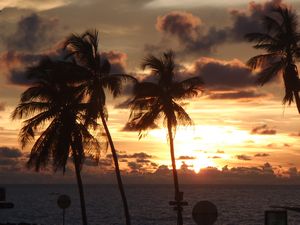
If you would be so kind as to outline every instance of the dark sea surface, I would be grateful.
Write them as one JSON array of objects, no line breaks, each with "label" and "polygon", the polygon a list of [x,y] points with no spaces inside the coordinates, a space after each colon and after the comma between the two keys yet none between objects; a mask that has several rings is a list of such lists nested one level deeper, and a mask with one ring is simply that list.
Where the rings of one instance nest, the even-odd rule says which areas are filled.
[{"label": "dark sea surface", "polygon": [[[217,205],[219,215],[216,225],[260,225],[264,224],[264,211],[270,209],[269,205],[300,205],[300,186],[239,186],[217,185],[181,185],[182,189],[189,204],[184,210],[184,225],[195,225],[191,217],[192,207],[197,202],[201,200],[208,200]],[[66,194],[70,195],[72,199],[72,203],[70,207],[66,212],[66,225],[81,225],[81,217],[77,185],[0,185],[6,188],[7,200],[12,202],[16,205],[14,209],[0,209],[0,222],[9,222],[13,223],[26,222],[48,225],[58,225],[62,224],[62,211],[58,207],[56,202],[59,194]],[[176,225],[176,214],[168,204],[168,202],[173,199],[173,187],[170,185],[129,185],[125,186],[129,202],[133,225]],[[89,225],[119,225],[124,224],[122,206],[119,193],[116,185],[86,185],[85,188],[87,211]],[[300,213],[288,212],[289,225],[300,225]]]}]

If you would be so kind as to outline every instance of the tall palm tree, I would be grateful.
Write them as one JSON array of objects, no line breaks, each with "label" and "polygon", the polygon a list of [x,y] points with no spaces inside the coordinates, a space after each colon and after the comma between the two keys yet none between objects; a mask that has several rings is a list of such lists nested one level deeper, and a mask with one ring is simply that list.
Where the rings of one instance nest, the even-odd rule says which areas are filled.
[{"label": "tall palm tree", "polygon": [[149,68],[157,82],[145,81],[136,83],[134,90],[134,96],[131,102],[129,103],[131,107],[131,113],[128,124],[131,127],[140,131],[140,137],[143,137],[143,132],[156,127],[160,119],[163,119],[163,124],[167,127],[171,158],[175,192],[175,202],[177,206],[177,224],[181,225],[183,224],[181,203],[182,201],[182,192],[180,192],[175,158],[174,141],[176,129],[178,125],[192,125],[192,120],[181,105],[180,102],[184,99],[197,96],[202,89],[203,81],[198,77],[194,77],[181,81],[177,81],[175,78],[175,68],[174,55],[172,51],[164,53],[162,57],[158,58],[152,55],[145,58],[142,64],[143,69]]},{"label": "tall palm tree", "polygon": [[[96,155],[99,154],[100,145],[98,141],[89,131],[82,122],[86,104],[82,103],[83,93],[79,87],[68,85],[64,80],[66,69],[70,64],[66,63],[64,68],[62,62],[55,63],[48,59],[42,61],[39,65],[28,69],[27,73],[28,79],[32,81],[32,85],[22,93],[19,105],[15,109],[12,114],[12,119],[20,119],[29,118],[24,121],[22,129],[20,131],[20,141],[23,148],[29,144],[36,136],[39,136],[32,147],[28,163],[27,164],[29,168],[35,168],[37,172],[42,168],[47,167],[51,158],[54,171],[62,169],[64,174],[70,154],[72,156],[74,164],[80,198],[82,218],[83,225],[87,225],[87,220],[83,186],[80,173],[85,157],[85,148],[94,148],[97,150]],[[66,68],[60,71],[58,70]]]},{"label": "tall palm tree", "polygon": [[99,36],[97,30],[90,30],[81,35],[73,34],[69,37],[67,39],[65,43],[65,48],[69,53],[66,58],[71,58],[80,66],[85,70],[85,79],[82,80],[82,86],[88,96],[87,102],[91,105],[87,111],[86,124],[90,124],[90,122],[100,118],[102,122],[111,150],[114,163],[117,181],[123,204],[126,222],[126,225],[130,225],[131,223],[127,200],[124,189],[120,171],[117,152],[110,132],[107,124],[108,116],[106,105],[106,95],[105,90],[108,90],[115,97],[120,96],[123,82],[128,79],[135,80],[131,76],[123,74],[110,74],[111,65],[107,59],[101,56],[98,45],[99,41]]},{"label": "tall palm tree", "polygon": [[281,6],[273,9],[270,14],[263,17],[263,22],[264,32],[250,33],[245,36],[248,41],[255,43],[254,48],[266,51],[266,53],[255,56],[248,60],[248,64],[253,70],[260,69],[259,75],[257,82],[260,86],[272,80],[276,75],[282,75],[283,77],[285,88],[285,95],[283,99],[283,104],[287,103],[290,105],[294,98],[297,106],[298,111],[300,114],[300,100],[299,96],[300,84],[296,65],[296,61],[300,59],[300,34],[298,31],[298,22],[296,14],[291,9]]}]

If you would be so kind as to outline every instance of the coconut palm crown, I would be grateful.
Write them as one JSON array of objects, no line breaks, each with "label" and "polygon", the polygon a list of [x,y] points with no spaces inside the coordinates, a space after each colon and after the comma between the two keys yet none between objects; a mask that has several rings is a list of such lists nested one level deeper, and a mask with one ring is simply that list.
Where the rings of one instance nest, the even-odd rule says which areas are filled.
[{"label": "coconut palm crown", "polygon": [[126,225],[130,225],[131,223],[128,205],[119,167],[117,152],[107,124],[108,114],[106,107],[106,91],[110,92],[115,97],[119,96],[121,93],[123,82],[127,80],[135,81],[134,77],[124,74],[110,74],[111,65],[107,58],[102,56],[99,51],[99,33],[95,30],[89,30],[81,35],[75,34],[70,35],[65,42],[65,48],[68,52],[67,58],[72,58],[76,64],[82,68],[84,77],[85,78],[77,81],[81,82],[81,86],[85,93],[89,107],[87,110],[85,125],[91,125],[98,118],[100,118],[104,128],[112,154],[118,185],[122,198],[126,222]]},{"label": "coconut palm crown", "polygon": [[[151,70],[153,82],[151,81],[142,81],[135,84],[133,92],[133,98],[129,104],[131,108],[131,114],[127,125],[132,129],[140,131],[139,137],[141,138],[147,130],[157,127],[157,123],[162,120],[168,132],[168,138],[170,146],[170,150],[173,172],[175,195],[175,201],[179,202],[182,201],[180,195],[178,178],[176,168],[175,158],[174,139],[177,126],[185,126],[193,124],[192,120],[181,104],[184,99],[197,96],[202,90],[203,83],[200,77],[193,77],[180,81],[176,80],[176,66],[174,60],[174,55],[172,51],[165,52],[160,58],[151,55],[144,59],[142,66],[143,70],[147,68]],[[182,219],[181,210],[178,210],[178,224],[183,224]]]},{"label": "coconut palm crown", "polygon": [[295,98],[296,103],[299,113],[300,113],[299,82],[298,73],[296,63],[300,58],[300,34],[298,30],[298,22],[296,14],[290,9],[283,6],[272,8],[270,15],[266,15],[262,18],[263,30],[262,32],[249,33],[245,36],[248,41],[255,43],[254,48],[265,51],[265,53],[253,57],[248,60],[248,65],[254,70],[259,69],[257,82],[259,85],[263,85],[269,82],[278,75],[282,75],[283,77],[285,88],[285,95],[283,99],[283,104],[291,104]]},{"label": "coconut palm crown", "polygon": [[87,225],[87,221],[83,188],[80,171],[87,153],[93,154],[97,157],[101,148],[100,143],[83,124],[83,117],[86,105],[81,103],[83,96],[81,89],[68,85],[64,79],[69,64],[62,66],[63,62],[54,62],[49,59],[45,59],[40,62],[40,64],[27,70],[27,78],[32,81],[31,86],[22,93],[19,105],[15,109],[12,114],[12,119],[21,119],[28,118],[23,122],[23,126],[20,131],[20,141],[23,148],[29,144],[37,135],[37,138],[31,149],[29,160],[27,164],[29,168],[33,168],[37,171],[48,166],[51,160],[54,171],[61,169],[65,172],[69,157],[72,157],[75,167],[76,176],[79,189],[82,215],[83,225]]}]

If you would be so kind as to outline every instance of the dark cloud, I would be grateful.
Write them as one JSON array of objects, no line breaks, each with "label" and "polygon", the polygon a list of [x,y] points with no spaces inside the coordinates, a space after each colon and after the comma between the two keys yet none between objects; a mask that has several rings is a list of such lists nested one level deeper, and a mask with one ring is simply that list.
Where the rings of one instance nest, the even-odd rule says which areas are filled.
[{"label": "dark cloud", "polygon": [[[227,30],[219,30],[214,27],[209,28],[208,32],[204,32],[204,26],[200,18],[195,16],[190,13],[177,11],[173,11],[166,14],[166,15],[157,17],[156,27],[158,31],[170,36],[174,36],[178,38],[180,44],[184,46],[185,50],[183,51],[192,52],[205,52],[209,53],[213,51],[216,45],[222,43],[226,40],[227,36]],[[158,48],[153,45],[147,45],[147,50],[152,49]]]},{"label": "dark cloud", "polygon": [[244,63],[237,59],[232,60],[228,61],[204,57],[202,57],[194,61],[189,69],[183,69],[180,74],[181,77],[200,76],[203,80],[205,84],[206,93],[210,99],[224,99],[245,100],[249,100],[263,98],[268,97],[268,95],[263,93],[258,92],[257,88],[255,83],[256,77],[251,71]]},{"label": "dark cloud", "polygon": [[[213,26],[209,27],[206,26],[199,17],[187,12],[177,11],[172,11],[164,15],[157,18],[156,29],[169,37],[173,37],[177,38],[181,46],[183,46],[183,52],[188,53],[196,53],[200,52],[205,54],[210,54],[215,51],[216,47],[227,41],[229,42],[244,41],[245,34],[253,32],[259,32],[262,28],[262,17],[267,14],[271,14],[271,9],[278,6],[284,6],[283,1],[279,0],[273,0],[260,3],[250,2],[246,10],[231,10],[230,13],[232,25],[221,28],[217,28]],[[145,45],[145,51],[151,51],[160,50],[160,46],[151,44]]]},{"label": "dark cloud", "polygon": [[9,82],[13,84],[20,85],[29,85],[31,82],[26,78],[25,73],[26,68],[36,65],[38,62],[44,58],[48,57],[54,60],[61,60],[63,59],[65,54],[63,50],[61,49],[59,45],[54,47],[54,49],[38,53],[27,53],[15,51],[7,51],[3,52],[0,56],[0,65],[7,71],[4,71],[6,74],[8,81]]},{"label": "dark cloud", "polygon": [[46,48],[54,44],[53,42],[57,41],[57,34],[56,29],[58,25],[58,19],[52,19],[41,17],[34,13],[30,15],[22,18],[21,18],[17,25],[17,29],[14,34],[10,35],[11,36],[5,38],[8,51],[14,50],[29,51],[30,52]]},{"label": "dark cloud", "polygon": [[257,3],[253,1],[250,2],[247,10],[232,10],[230,13],[233,21],[233,25],[230,29],[230,34],[232,39],[236,41],[237,40],[243,41],[244,39],[245,34],[253,32],[259,32],[262,28],[262,17],[271,13],[272,9],[274,9],[274,7],[286,6],[283,2],[282,0],[273,0],[269,1],[265,1],[264,3]]},{"label": "dark cloud", "polygon": [[297,169],[296,167],[292,167],[290,168],[289,168],[286,174],[287,174],[291,177],[293,178],[296,177],[300,176],[300,174]]},{"label": "dark cloud", "polygon": [[213,93],[209,94],[209,98],[212,99],[237,99],[241,100],[250,99],[256,99],[261,97],[265,97],[268,95],[261,93],[257,93],[257,92],[253,90],[248,90],[250,91],[236,91],[220,93]]},{"label": "dark cloud", "polygon": [[185,12],[174,11],[162,16],[157,17],[156,27],[158,31],[169,33],[177,36],[184,42],[190,42],[194,40],[194,39],[198,34],[197,32],[202,22],[201,22],[200,18],[194,16],[193,14]]},{"label": "dark cloud", "polygon": [[139,158],[137,158],[136,161],[138,163],[150,163],[151,161],[147,159]]},{"label": "dark cloud", "polygon": [[101,55],[108,59],[111,65],[111,71],[110,71],[113,75],[114,73],[118,74],[123,74],[126,72],[127,62],[126,64],[127,58],[127,54],[123,53],[124,52],[109,51],[107,52],[102,52]]},{"label": "dark cloud", "polygon": [[178,160],[193,160],[197,158],[193,156],[192,156],[180,156],[179,155]]},{"label": "dark cloud", "polygon": [[133,158],[146,159],[154,157],[153,156],[143,152],[139,152],[141,153],[135,153],[131,155],[127,155],[130,157],[128,158]]},{"label": "dark cloud", "polygon": [[191,73],[195,75],[199,75],[204,81],[207,88],[211,90],[220,90],[218,91],[227,90],[231,90],[235,88],[250,88],[255,86],[255,77],[252,73],[250,69],[242,62],[240,60],[236,59],[229,61],[219,60],[211,58],[207,58],[203,57],[195,61],[192,66],[193,68]]},{"label": "dark cloud", "polygon": [[267,153],[266,153],[258,153],[253,156],[255,157],[267,157],[271,155]]},{"label": "dark cloud", "polygon": [[251,130],[251,134],[269,135],[274,135],[276,134],[276,130],[271,128],[269,128],[266,124],[264,125],[258,126],[254,128]]},{"label": "dark cloud", "polygon": [[[119,153],[118,156],[119,159],[149,159],[153,158],[153,156],[143,152],[138,152],[140,153],[128,154]],[[113,156],[110,154],[108,154],[107,157],[110,158]]]},{"label": "dark cloud", "polygon": [[164,175],[169,175],[171,174],[171,170],[169,169],[167,165],[160,165],[154,173],[156,175],[161,175],[159,176]]},{"label": "dark cloud", "polygon": [[241,154],[242,155],[236,155],[236,158],[240,160],[247,161],[248,161],[252,160],[250,156]]},{"label": "dark cloud", "polygon": [[19,158],[23,156],[22,152],[19,149],[15,148],[7,147],[3,146],[1,147],[0,148],[0,158]]},{"label": "dark cloud", "polygon": [[139,163],[135,162],[128,162],[128,164],[127,164],[131,171],[132,172],[139,172],[143,167],[143,165]]}]

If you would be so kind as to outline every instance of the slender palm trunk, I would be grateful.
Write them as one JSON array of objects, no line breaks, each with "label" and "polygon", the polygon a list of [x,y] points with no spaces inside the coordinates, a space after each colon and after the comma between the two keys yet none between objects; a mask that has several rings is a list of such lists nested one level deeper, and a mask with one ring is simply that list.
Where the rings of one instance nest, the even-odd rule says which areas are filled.
[{"label": "slender palm trunk", "polygon": [[295,91],[293,92],[294,94],[295,100],[298,111],[299,115],[300,113],[300,101],[299,92]]},{"label": "slender palm trunk", "polygon": [[[174,181],[175,195],[175,202],[179,202],[183,200],[181,199],[180,195],[179,186],[177,170],[176,169],[176,165],[174,149],[174,142],[173,137],[172,126],[168,120],[168,131],[170,146],[170,150],[172,165],[173,177]],[[177,225],[183,225],[182,210],[181,206],[177,205]]]},{"label": "slender palm trunk", "polygon": [[73,157],[75,168],[76,175],[78,188],[79,192],[81,208],[82,218],[82,223],[83,225],[87,225],[87,221],[86,210],[84,194],[82,181],[81,177],[79,161],[77,155],[77,154],[73,149]]},{"label": "slender palm trunk", "polygon": [[105,117],[103,113],[101,113],[101,119],[109,142],[112,154],[113,159],[114,161],[115,169],[117,180],[118,185],[120,192],[123,204],[126,221],[126,225],[131,225],[131,223],[128,205],[126,197],[122,180],[119,166],[117,153],[109,130],[106,122]]}]

